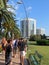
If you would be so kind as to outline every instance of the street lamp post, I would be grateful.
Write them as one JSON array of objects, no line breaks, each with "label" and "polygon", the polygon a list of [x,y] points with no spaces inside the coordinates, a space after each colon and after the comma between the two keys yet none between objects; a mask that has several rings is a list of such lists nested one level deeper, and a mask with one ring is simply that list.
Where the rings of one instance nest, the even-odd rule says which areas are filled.
[{"label": "street lamp post", "polygon": [[23,0],[21,0],[16,3],[18,4],[23,4],[23,6],[25,11],[26,17],[27,22],[28,20],[28,18],[26,8],[24,3]]},{"label": "street lamp post", "polygon": [[[23,4],[24,9],[26,16],[26,20],[28,23],[28,17],[25,5],[23,1],[24,0],[20,0],[20,1],[16,3],[18,4]],[[28,36],[28,35],[27,33],[27,38]],[[27,31],[28,32],[28,28]]]}]

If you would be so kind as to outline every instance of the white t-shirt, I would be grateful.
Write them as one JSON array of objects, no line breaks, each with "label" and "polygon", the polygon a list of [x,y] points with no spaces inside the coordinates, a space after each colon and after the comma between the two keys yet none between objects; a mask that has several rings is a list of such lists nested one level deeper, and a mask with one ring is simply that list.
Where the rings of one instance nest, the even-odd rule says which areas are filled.
[{"label": "white t-shirt", "polygon": [[13,40],[12,46],[13,45],[14,46],[16,40]]}]

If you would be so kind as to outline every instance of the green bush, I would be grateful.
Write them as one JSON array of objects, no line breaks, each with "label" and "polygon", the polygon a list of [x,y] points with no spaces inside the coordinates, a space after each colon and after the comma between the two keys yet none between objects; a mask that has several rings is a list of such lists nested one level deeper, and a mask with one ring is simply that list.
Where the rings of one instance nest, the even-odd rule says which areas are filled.
[{"label": "green bush", "polygon": [[49,40],[37,40],[37,45],[49,45]]},{"label": "green bush", "polygon": [[36,41],[28,41],[27,44],[30,45],[36,45]]},{"label": "green bush", "polygon": [[41,36],[39,35],[31,35],[29,41],[32,41],[41,40]]}]

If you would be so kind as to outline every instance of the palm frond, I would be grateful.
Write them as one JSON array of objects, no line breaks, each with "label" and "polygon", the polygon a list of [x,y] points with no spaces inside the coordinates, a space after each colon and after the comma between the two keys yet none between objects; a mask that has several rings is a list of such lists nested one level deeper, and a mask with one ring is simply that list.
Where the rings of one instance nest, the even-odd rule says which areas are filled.
[{"label": "palm frond", "polygon": [[6,0],[3,0],[4,8],[6,8]]},{"label": "palm frond", "polygon": [[5,14],[10,21],[11,18],[14,22],[14,19],[11,13],[11,12],[8,11],[4,9],[2,9],[2,14]]},{"label": "palm frond", "polygon": [[7,5],[7,8],[12,8],[10,9],[17,10],[11,5]]}]

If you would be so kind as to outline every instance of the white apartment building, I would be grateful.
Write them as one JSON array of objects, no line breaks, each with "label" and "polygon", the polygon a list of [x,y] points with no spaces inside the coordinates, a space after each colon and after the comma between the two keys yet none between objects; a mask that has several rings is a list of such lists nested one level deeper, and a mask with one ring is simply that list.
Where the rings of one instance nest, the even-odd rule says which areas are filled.
[{"label": "white apartment building", "polygon": [[21,33],[22,37],[26,37],[24,38],[29,37],[30,37],[31,33],[32,34],[36,35],[36,20],[31,18],[26,19],[20,21],[22,22],[20,23],[21,25]]},{"label": "white apartment building", "polygon": [[41,29],[37,29],[36,32],[37,35],[41,35],[45,34],[45,29],[43,28],[39,28]]}]

